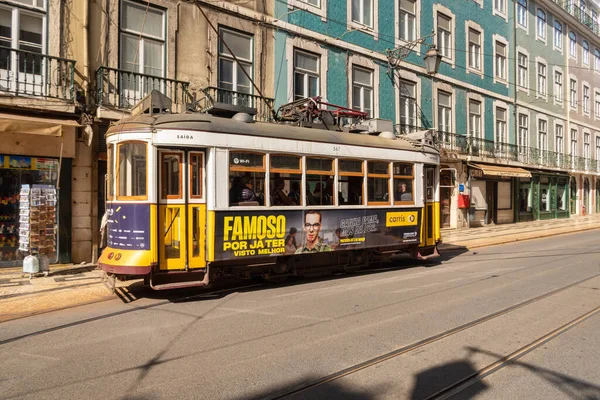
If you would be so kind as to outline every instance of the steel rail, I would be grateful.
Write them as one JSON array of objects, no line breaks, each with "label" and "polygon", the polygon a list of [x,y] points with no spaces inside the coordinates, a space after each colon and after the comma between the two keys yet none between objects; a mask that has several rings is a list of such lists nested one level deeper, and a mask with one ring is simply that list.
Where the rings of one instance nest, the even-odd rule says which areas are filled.
[{"label": "steel rail", "polygon": [[359,363],[306,384],[299,385],[287,391],[278,393],[264,399],[273,400],[280,399],[297,394],[350,375],[420,348],[439,341],[448,337],[504,315],[569,289],[600,276],[600,273],[557,289],[553,290],[490,314],[464,324],[405,346],[363,362]]}]

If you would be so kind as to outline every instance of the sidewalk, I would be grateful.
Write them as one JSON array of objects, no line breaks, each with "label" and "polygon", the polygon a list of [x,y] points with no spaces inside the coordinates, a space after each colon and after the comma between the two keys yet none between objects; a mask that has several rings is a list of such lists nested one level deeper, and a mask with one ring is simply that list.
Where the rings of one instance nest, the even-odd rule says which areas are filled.
[{"label": "sidewalk", "polygon": [[[51,265],[49,277],[38,276],[31,279],[22,276],[22,268],[0,268],[0,323],[10,320],[61,309],[118,298],[116,294],[111,293],[102,282],[102,272],[93,265]],[[600,214],[564,219],[517,223],[458,230],[442,229],[443,244],[439,248],[441,252],[445,250],[481,247],[595,229],[600,229]],[[126,287],[131,282],[126,282],[119,290],[128,292]]]},{"label": "sidewalk", "polygon": [[585,216],[575,216],[570,218],[546,220],[487,226],[478,228],[473,228],[457,230],[451,229],[442,229],[441,234],[443,243],[440,247],[440,250],[456,248],[474,248],[552,236],[562,234],[579,232],[594,229],[600,229],[600,214],[594,214]]}]

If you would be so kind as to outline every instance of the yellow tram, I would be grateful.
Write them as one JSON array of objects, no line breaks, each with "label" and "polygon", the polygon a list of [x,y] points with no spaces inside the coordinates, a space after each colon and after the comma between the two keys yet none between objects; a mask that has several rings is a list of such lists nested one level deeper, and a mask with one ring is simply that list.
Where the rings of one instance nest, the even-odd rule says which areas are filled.
[{"label": "yellow tram", "polygon": [[422,141],[398,138],[388,132],[371,134],[354,126],[322,126],[314,123],[311,128],[278,123],[255,122],[246,113],[227,118],[201,113],[154,113],[152,104],[146,112],[124,119],[109,129],[106,137],[108,149],[107,199],[107,246],[101,254],[98,266],[113,278],[142,277],[154,289],[207,285],[221,277],[250,277],[258,275],[274,280],[293,275],[305,275],[336,270],[357,270],[383,254],[406,253],[415,256],[433,254],[440,240],[439,223],[439,155],[435,148]]}]

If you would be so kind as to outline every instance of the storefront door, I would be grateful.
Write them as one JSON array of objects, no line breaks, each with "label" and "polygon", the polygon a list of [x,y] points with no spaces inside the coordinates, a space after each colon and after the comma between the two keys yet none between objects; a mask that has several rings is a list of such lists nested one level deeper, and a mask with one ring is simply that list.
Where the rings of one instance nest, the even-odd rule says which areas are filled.
[{"label": "storefront door", "polygon": [[486,197],[487,209],[486,224],[495,224],[496,222],[497,198],[496,194],[497,190],[497,182],[491,181],[486,181]]},{"label": "storefront door", "polygon": [[586,215],[591,212],[589,205],[590,191],[590,187],[589,180],[590,179],[586,178],[584,179],[583,192],[583,193],[582,215]]},{"label": "storefront door", "polygon": [[189,152],[178,150],[161,150],[159,154],[159,211],[159,230],[159,265],[161,270],[185,270],[205,267],[205,241],[206,207],[204,195],[204,152]]},{"label": "storefront door", "polygon": [[570,186],[570,214],[572,215],[576,215],[577,213],[576,207],[577,193],[577,186],[576,179],[575,177],[571,177]]}]

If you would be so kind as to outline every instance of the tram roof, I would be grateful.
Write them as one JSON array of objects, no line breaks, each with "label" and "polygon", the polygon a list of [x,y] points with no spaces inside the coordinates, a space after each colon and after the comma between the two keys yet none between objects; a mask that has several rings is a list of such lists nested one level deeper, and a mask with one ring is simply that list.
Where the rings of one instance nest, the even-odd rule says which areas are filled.
[{"label": "tram roof", "polygon": [[288,139],[337,144],[352,145],[364,147],[391,148],[400,150],[417,151],[438,154],[437,150],[416,140],[399,137],[396,140],[367,134],[337,131],[266,122],[247,122],[200,113],[187,113],[175,114],[165,113],[152,115],[142,114],[126,118],[113,125],[108,129],[107,136],[123,132],[155,130],[153,129],[170,130],[201,131],[225,134],[255,136],[269,138]]}]

